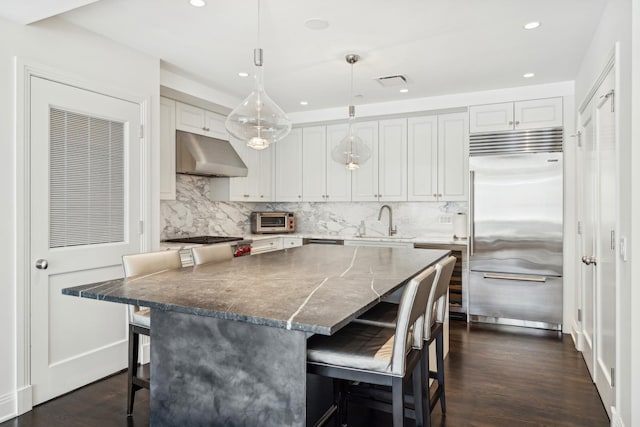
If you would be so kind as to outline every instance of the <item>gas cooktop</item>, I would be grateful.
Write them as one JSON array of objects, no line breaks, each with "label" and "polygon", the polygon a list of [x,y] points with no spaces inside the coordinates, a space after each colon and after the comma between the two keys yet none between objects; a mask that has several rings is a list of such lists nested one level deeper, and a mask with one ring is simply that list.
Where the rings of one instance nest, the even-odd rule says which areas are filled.
[{"label": "gas cooktop", "polygon": [[243,240],[242,237],[216,236],[197,236],[193,237],[188,237],[168,239],[163,242],[178,243],[183,243],[206,244],[210,244],[230,242]]}]

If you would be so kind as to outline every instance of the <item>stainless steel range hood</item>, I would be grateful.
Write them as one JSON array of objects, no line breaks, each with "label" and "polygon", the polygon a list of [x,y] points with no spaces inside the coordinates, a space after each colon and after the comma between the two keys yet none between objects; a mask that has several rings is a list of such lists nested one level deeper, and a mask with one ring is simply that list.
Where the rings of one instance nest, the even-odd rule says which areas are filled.
[{"label": "stainless steel range hood", "polygon": [[243,177],[247,176],[248,171],[247,167],[229,141],[209,137],[177,130],[176,133],[176,173],[202,176],[225,177]]}]

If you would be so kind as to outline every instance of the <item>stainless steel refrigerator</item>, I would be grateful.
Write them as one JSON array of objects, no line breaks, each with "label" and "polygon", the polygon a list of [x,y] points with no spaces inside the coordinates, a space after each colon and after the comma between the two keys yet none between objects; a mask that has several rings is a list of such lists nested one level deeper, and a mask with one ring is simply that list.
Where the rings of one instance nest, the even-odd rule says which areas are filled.
[{"label": "stainless steel refrigerator", "polygon": [[562,128],[540,130],[472,135],[470,141],[469,271],[469,314],[472,321],[512,324],[558,330],[562,329],[563,221],[563,179]]}]

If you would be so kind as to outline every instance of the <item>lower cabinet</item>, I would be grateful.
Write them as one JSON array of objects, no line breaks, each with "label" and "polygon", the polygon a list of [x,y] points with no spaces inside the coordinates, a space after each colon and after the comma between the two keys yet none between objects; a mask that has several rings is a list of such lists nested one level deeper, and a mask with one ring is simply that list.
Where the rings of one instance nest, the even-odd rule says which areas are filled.
[{"label": "lower cabinet", "polygon": [[264,238],[258,239],[253,241],[251,245],[251,254],[254,255],[283,249],[283,238],[279,236],[273,236],[275,237]]},{"label": "lower cabinet", "polygon": [[302,246],[303,244],[303,238],[301,237],[283,237],[282,240],[284,249],[289,248]]},{"label": "lower cabinet", "polygon": [[371,246],[380,247],[403,248],[409,248],[413,247],[413,242],[401,242],[389,240],[390,241],[376,241],[360,239],[355,239],[351,240],[344,240],[344,246]]}]

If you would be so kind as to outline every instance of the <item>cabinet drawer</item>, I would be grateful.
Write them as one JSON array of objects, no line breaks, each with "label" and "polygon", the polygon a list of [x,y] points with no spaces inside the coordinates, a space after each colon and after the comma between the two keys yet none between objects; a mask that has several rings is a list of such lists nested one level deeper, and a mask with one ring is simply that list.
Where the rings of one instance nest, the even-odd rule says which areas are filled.
[{"label": "cabinet drawer", "polygon": [[273,238],[265,239],[261,239],[253,242],[251,246],[251,254],[256,255],[262,253],[269,252],[282,249],[282,237],[275,237]]},{"label": "cabinet drawer", "polygon": [[283,239],[282,237],[283,244],[283,248],[297,247],[302,246],[303,242],[301,237],[284,237]]}]

